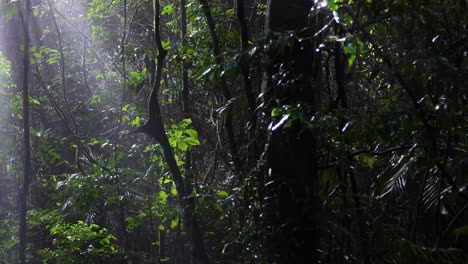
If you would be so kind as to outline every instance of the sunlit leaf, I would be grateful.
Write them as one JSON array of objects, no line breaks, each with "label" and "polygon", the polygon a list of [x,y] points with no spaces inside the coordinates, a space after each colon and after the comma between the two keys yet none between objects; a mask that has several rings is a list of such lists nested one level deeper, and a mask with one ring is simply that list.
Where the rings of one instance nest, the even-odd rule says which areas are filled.
[{"label": "sunlit leaf", "polygon": [[228,192],[224,191],[218,191],[217,193],[220,197],[224,197],[223,198],[228,196],[229,195]]},{"label": "sunlit leaf", "polygon": [[171,194],[175,195],[174,196],[178,194],[177,190],[175,186],[172,186],[171,189]]},{"label": "sunlit leaf", "polygon": [[158,194],[159,197],[161,202],[164,204],[168,203],[167,202],[167,198],[170,196],[164,191],[160,191]]},{"label": "sunlit leaf", "polygon": [[347,45],[343,45],[343,50],[345,55],[346,55],[348,63],[348,65],[350,68],[353,64],[356,58],[356,51],[352,44],[348,43]]},{"label": "sunlit leaf", "polygon": [[194,138],[198,138],[198,132],[196,130],[192,129],[186,129],[185,132],[186,133],[191,137]]},{"label": "sunlit leaf", "polygon": [[179,223],[179,218],[177,218],[172,220],[171,221],[171,229],[173,229],[177,227]]},{"label": "sunlit leaf", "polygon": [[173,12],[173,10],[174,4],[172,3],[167,5],[162,9],[161,15],[172,14]]},{"label": "sunlit leaf", "polygon": [[181,141],[177,143],[177,148],[181,150],[181,151],[185,151],[187,150],[189,145],[184,141]]},{"label": "sunlit leaf", "polygon": [[190,138],[186,138],[181,142],[184,142],[189,145],[192,146],[196,146],[200,145],[200,141],[196,138],[188,137]]}]

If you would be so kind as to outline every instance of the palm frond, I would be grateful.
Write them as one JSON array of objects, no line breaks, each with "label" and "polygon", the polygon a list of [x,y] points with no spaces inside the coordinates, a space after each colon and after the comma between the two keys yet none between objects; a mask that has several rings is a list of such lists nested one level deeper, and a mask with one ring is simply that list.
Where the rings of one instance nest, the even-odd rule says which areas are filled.
[{"label": "palm frond", "polygon": [[395,263],[405,263],[438,264],[442,263],[447,264],[466,264],[467,257],[462,250],[454,248],[437,248],[425,247],[411,242],[406,240],[402,239],[399,243],[398,250],[396,254],[392,259]]}]

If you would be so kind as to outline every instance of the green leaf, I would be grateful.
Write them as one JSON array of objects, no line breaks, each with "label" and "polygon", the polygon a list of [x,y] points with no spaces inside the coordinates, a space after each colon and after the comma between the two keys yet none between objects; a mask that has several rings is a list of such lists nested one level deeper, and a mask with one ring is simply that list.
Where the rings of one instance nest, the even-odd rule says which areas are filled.
[{"label": "green leaf", "polygon": [[94,95],[96,96],[93,96],[90,102],[90,104],[94,104],[102,102],[101,101],[101,97],[98,95]]},{"label": "green leaf", "polygon": [[338,3],[340,3],[344,1],[342,0],[328,0],[327,2],[328,6],[331,11],[337,11],[339,7]]},{"label": "green leaf", "polygon": [[130,74],[137,80],[135,81],[140,81],[142,77],[142,76],[139,72],[135,71],[131,71]]},{"label": "green leaf", "polygon": [[177,190],[175,186],[172,186],[171,188],[171,192],[173,195],[177,195],[178,194]]},{"label": "green leaf", "polygon": [[279,107],[275,107],[277,108],[273,108],[271,114],[272,117],[276,117],[280,116],[283,112],[283,108]]},{"label": "green leaf", "polygon": [[31,97],[29,97],[29,103],[36,105],[40,105],[40,102],[38,100]]},{"label": "green leaf", "polygon": [[228,196],[228,192],[224,191],[218,191],[217,193],[219,196],[224,198]]},{"label": "green leaf", "polygon": [[186,151],[187,150],[189,145],[184,141],[186,140],[182,141],[181,141],[177,143],[177,148],[182,151]]},{"label": "green leaf", "polygon": [[356,58],[356,49],[354,48],[352,43],[348,43],[345,45],[343,45],[343,50],[345,55],[346,55],[348,62],[348,66],[351,67],[354,62]]},{"label": "green leaf", "polygon": [[133,119],[130,125],[134,127],[139,127],[141,124],[141,118],[138,116],[136,116],[134,120]]},{"label": "green leaf", "polygon": [[163,204],[166,204],[167,203],[167,199],[169,195],[164,191],[160,191],[158,194],[160,199]]},{"label": "green leaf", "polygon": [[192,129],[188,129],[184,131],[186,132],[184,133],[187,133],[190,137],[194,138],[198,138],[198,132],[196,130]]},{"label": "green leaf", "polygon": [[468,225],[463,225],[465,226],[462,226],[454,230],[454,232],[456,236],[456,240],[457,240],[462,236],[468,236]]},{"label": "green leaf", "polygon": [[189,137],[191,138],[186,138],[181,142],[183,142],[191,146],[196,146],[201,145],[200,141],[196,138],[195,138]]},{"label": "green leaf", "polygon": [[174,4],[170,4],[166,6],[165,6],[162,11],[161,15],[169,14],[169,15],[173,13],[174,9],[173,11]]},{"label": "green leaf", "polygon": [[54,58],[50,58],[46,60],[46,62],[48,65],[52,65],[58,63],[59,61],[58,59]]},{"label": "green leaf", "polygon": [[178,218],[171,220],[171,229],[173,229],[178,226],[179,220]]},{"label": "green leaf", "polygon": [[364,163],[370,168],[372,169],[374,165],[374,158],[367,154],[364,153],[357,155],[354,157],[355,159]]},{"label": "green leaf", "polygon": [[170,40],[166,40],[168,41],[163,41],[161,42],[162,46],[165,50],[167,50],[171,48],[170,44]]},{"label": "green leaf", "polygon": [[33,52],[32,55],[34,58],[38,59],[42,58],[42,54],[41,53]]}]

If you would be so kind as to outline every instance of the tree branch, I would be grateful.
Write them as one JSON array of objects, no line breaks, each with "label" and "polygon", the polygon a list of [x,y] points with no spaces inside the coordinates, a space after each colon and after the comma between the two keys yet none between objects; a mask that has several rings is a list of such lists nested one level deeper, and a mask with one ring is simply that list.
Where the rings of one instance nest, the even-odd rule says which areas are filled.
[{"label": "tree branch", "polygon": [[162,71],[167,52],[162,45],[160,33],[160,5],[159,0],[153,0],[154,14],[154,37],[158,52],[155,73],[148,73],[154,77],[153,85],[148,107],[149,111],[149,117],[145,124],[136,131],[146,133],[159,142],[163,151],[163,154],[170,170],[178,193],[179,203],[183,212],[184,223],[191,249],[191,256],[194,264],[206,264],[210,263],[208,256],[206,252],[201,231],[199,227],[197,216],[195,209],[195,202],[194,198],[191,194],[186,192],[186,185],[176,161],[165,130],[158,97],[159,90],[161,85]]}]

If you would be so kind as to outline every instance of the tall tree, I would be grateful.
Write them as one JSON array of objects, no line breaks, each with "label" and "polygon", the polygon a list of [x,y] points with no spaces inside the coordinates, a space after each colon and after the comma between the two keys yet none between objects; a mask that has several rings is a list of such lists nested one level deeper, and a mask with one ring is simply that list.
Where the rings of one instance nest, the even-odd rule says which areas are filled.
[{"label": "tall tree", "polygon": [[23,66],[21,82],[22,91],[23,123],[23,150],[24,154],[23,181],[20,189],[19,208],[20,221],[19,226],[19,240],[18,259],[21,264],[26,263],[27,226],[27,210],[28,212],[27,204],[28,198],[31,167],[31,156],[30,133],[30,113],[29,106],[30,102],[29,97],[29,84],[30,62],[29,56],[30,48],[29,24],[31,13],[31,4],[30,0],[27,0],[23,2],[19,2],[21,5],[20,9],[22,13],[22,32],[24,40],[22,67]]},{"label": "tall tree", "polygon": [[140,127],[137,131],[147,133],[161,145],[165,158],[174,180],[177,190],[179,202],[183,215],[183,220],[190,247],[191,258],[192,264],[206,264],[210,262],[204,246],[203,235],[199,225],[195,204],[195,200],[192,194],[186,191],[192,189],[187,187],[189,184],[184,178],[175,158],[174,153],[168,139],[164,126],[159,97],[164,64],[167,53],[162,44],[161,37],[161,24],[160,19],[161,9],[159,0],[153,0],[154,14],[154,39],[157,49],[157,65],[154,65],[154,59],[150,60],[147,65],[149,69],[150,79],[153,86],[150,97],[148,109],[148,119],[144,125]]},{"label": "tall tree", "polygon": [[[23,230],[26,208],[29,221],[27,237],[19,243],[27,260],[49,263],[204,263],[408,263],[465,263],[468,250],[467,150],[467,64],[466,19],[467,4],[465,0],[430,1],[254,0],[183,0],[175,2],[168,0],[32,0],[29,48],[23,46],[25,1],[0,0],[0,31],[4,29],[0,45],[11,64],[16,87],[0,90],[1,106],[0,133],[10,133],[12,140],[0,141],[2,148],[15,149],[0,154],[0,172],[23,183],[24,169],[32,165],[34,173],[29,194],[22,188],[1,196],[11,201],[30,195],[21,211]],[[0,263],[18,262],[18,212],[0,204]],[[28,125],[23,124],[30,115],[32,164],[26,165],[22,148],[15,150]],[[121,136],[137,127],[155,140],[149,141],[141,137]],[[28,57],[34,77],[22,80]],[[20,96],[26,82],[29,87],[29,97]],[[30,104],[29,114],[23,112],[27,100]],[[9,70],[0,69],[2,81]],[[142,116],[149,117],[142,127]]]},{"label": "tall tree", "polygon": [[[305,0],[284,1],[278,0],[272,0],[268,2],[267,27],[272,42],[286,41],[284,50],[273,48],[269,51],[269,63],[263,88],[266,115],[270,116],[276,112],[282,113],[268,121],[269,127],[266,152],[265,177],[267,181],[272,183],[267,190],[267,194],[272,200],[267,206],[268,213],[271,223],[270,232],[269,258],[272,263],[315,263],[319,260],[320,236],[320,221],[321,209],[319,197],[318,144],[316,132],[310,131],[300,119],[293,120],[292,112],[294,108],[301,108],[302,112],[313,113],[319,106],[322,80],[321,55],[317,51],[317,43],[321,43],[320,35],[313,35],[322,23],[320,16],[315,17],[315,21],[310,22],[308,16],[313,2]],[[291,39],[285,40],[288,36],[287,32],[295,32]]]}]

